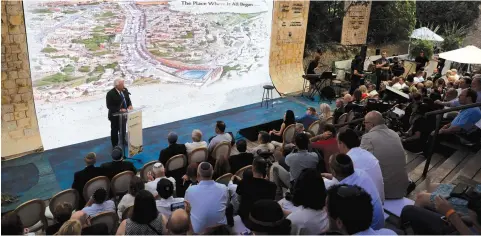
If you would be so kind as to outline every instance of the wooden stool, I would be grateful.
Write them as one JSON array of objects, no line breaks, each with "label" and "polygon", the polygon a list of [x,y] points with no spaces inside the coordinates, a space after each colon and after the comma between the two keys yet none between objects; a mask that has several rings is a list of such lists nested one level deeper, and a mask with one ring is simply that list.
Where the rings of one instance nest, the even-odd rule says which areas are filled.
[{"label": "wooden stool", "polygon": [[[272,99],[273,99],[272,91],[275,87],[271,85],[264,85],[263,88],[264,88],[263,95],[261,103],[261,107],[262,107],[264,102],[266,103],[266,108],[268,108],[269,101]],[[273,107],[273,103],[271,101],[271,107]]]}]

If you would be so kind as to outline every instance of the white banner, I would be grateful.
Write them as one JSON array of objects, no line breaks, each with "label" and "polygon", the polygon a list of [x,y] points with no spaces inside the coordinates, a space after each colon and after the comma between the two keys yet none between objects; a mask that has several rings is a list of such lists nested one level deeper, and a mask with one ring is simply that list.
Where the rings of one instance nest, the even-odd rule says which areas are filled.
[{"label": "white banner", "polygon": [[142,152],[143,150],[143,143],[142,122],[142,111],[137,111],[133,113],[129,113],[127,124],[128,130],[128,148],[129,152],[128,157],[131,157]]}]

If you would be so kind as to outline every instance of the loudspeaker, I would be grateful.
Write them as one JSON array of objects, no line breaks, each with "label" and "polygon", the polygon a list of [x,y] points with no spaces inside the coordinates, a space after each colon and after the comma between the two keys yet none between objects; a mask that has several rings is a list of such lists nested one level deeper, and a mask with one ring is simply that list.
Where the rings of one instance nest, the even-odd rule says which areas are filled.
[{"label": "loudspeaker", "polygon": [[381,49],[377,48],[376,47],[375,55],[380,55],[381,53]]},{"label": "loudspeaker", "polygon": [[365,60],[367,56],[367,45],[362,45],[364,46],[361,46],[360,56],[364,59],[362,60]]}]

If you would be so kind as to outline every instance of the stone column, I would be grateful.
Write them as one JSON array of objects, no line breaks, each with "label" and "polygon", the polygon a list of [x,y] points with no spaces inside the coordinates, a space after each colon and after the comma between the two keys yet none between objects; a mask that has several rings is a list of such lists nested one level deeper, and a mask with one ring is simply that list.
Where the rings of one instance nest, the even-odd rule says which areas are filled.
[{"label": "stone column", "polygon": [[22,156],[35,151],[43,151],[42,141],[40,136],[33,96],[32,83],[30,72],[25,26],[22,1],[12,0],[7,1],[2,0],[1,5],[2,9],[1,18],[2,23],[1,32],[1,94],[2,143],[1,154],[2,160]]}]

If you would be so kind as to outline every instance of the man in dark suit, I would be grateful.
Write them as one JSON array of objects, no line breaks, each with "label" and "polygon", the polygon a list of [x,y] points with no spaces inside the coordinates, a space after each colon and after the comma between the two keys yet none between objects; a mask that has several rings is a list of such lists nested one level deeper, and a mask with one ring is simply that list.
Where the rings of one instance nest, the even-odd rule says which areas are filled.
[{"label": "man in dark suit", "polygon": [[96,162],[96,154],[92,152],[87,154],[87,155],[84,159],[86,166],[83,170],[79,171],[74,174],[74,180],[72,184],[72,188],[77,190],[79,193],[79,200],[78,204],[77,209],[81,209],[85,206],[86,202],[86,201],[83,197],[83,189],[85,184],[90,180],[96,177],[105,175],[104,174],[104,172],[102,168],[94,166]]},{"label": "man in dark suit", "polygon": [[336,107],[333,113],[333,124],[337,124],[337,122],[342,114],[346,113],[345,112],[344,100],[340,98],[336,100]]},{"label": "man in dark suit", "polygon": [[158,159],[163,165],[167,167],[167,161],[172,157],[179,154],[183,154],[187,157],[187,153],[186,148],[184,144],[177,144],[178,137],[176,133],[172,132],[168,133],[168,138],[169,146],[161,151],[159,155],[159,159]]},{"label": "man in dark suit", "polygon": [[[115,87],[108,92],[106,96],[106,103],[108,110],[108,118],[111,123],[111,137],[112,147],[118,146],[119,137],[118,137],[120,129],[119,118],[118,116],[113,116],[114,113],[121,112],[126,112],[133,109],[131,101],[129,96],[130,94],[124,86],[124,81],[121,79],[117,79],[113,82]],[[123,119],[122,131],[123,143],[126,139],[126,123],[127,119]]]},{"label": "man in dark suit", "polygon": [[103,163],[100,167],[104,169],[105,174],[110,180],[116,175],[122,172],[127,171],[131,171],[135,173],[136,175],[137,171],[135,167],[131,162],[123,160],[123,152],[122,148],[118,147],[115,147],[111,154],[111,156],[113,161],[111,162]]},{"label": "man in dark suit", "polygon": [[240,169],[253,163],[254,155],[251,153],[247,153],[247,144],[245,140],[241,139],[237,141],[236,146],[236,147],[239,152],[239,154],[235,155],[229,157],[229,161],[231,169],[231,173],[234,174]]}]

